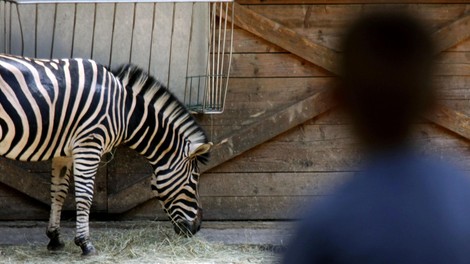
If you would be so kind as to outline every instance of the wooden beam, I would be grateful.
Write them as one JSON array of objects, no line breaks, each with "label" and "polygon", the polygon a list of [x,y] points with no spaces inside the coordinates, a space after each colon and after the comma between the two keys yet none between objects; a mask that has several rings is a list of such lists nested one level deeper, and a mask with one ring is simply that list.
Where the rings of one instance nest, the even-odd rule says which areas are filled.
[{"label": "wooden beam", "polygon": [[470,15],[468,14],[458,19],[446,26],[436,31],[433,35],[433,37],[436,43],[436,50],[438,53],[442,51],[446,50],[454,46],[464,40],[470,37]]},{"label": "wooden beam", "polygon": [[5,158],[0,158],[0,181],[6,185],[27,195],[45,204],[50,205],[50,184],[43,181],[41,177],[25,170],[13,163],[15,162]]},{"label": "wooden beam", "polygon": [[252,33],[257,36],[262,38],[304,59],[329,71],[334,73],[338,72],[337,66],[338,60],[338,56],[336,52],[313,42],[295,31],[261,15],[251,10],[236,3],[234,3],[229,10],[228,18],[231,19],[232,13],[234,10],[234,23],[238,26]]},{"label": "wooden beam", "polygon": [[[236,156],[286,131],[299,125],[328,110],[333,106],[330,92],[323,90],[303,100],[274,113],[264,115],[260,117],[258,122],[248,126],[225,138],[215,145],[211,151],[211,157],[210,162],[206,165],[201,167],[201,171],[204,172]],[[123,213],[144,202],[152,198],[152,194],[150,190],[150,179],[147,178],[115,194],[109,195],[108,202],[109,213]],[[142,193],[141,189],[149,189],[148,192]]]},{"label": "wooden beam", "polygon": [[441,105],[435,108],[433,112],[426,115],[425,117],[429,120],[455,133],[468,139],[470,139],[470,117],[465,114],[453,109]]},{"label": "wooden beam", "polygon": [[[153,194],[150,187],[150,177],[147,178],[135,184],[117,193],[108,195],[108,213],[123,213],[144,202],[153,198]],[[142,190],[149,190],[143,193]]]},{"label": "wooden beam", "polygon": [[237,4],[258,5],[281,5],[304,4],[359,4],[378,4],[376,3],[389,4],[397,3],[406,4],[461,4],[470,3],[470,0],[407,0],[346,0],[236,0]]},{"label": "wooden beam", "polygon": [[[313,118],[333,107],[330,93],[325,90],[287,107],[273,113],[260,116],[258,121],[226,137],[215,145],[211,154],[211,160],[206,166],[202,167],[202,171],[209,170],[288,130]],[[304,38],[294,31],[264,17],[238,4],[234,4],[235,14],[234,21],[236,25],[261,37],[284,49],[288,50],[313,63],[321,66],[337,74],[336,53],[327,48],[312,43]],[[122,213],[152,198],[151,192],[141,193],[142,188],[147,188],[149,179],[147,178],[117,193],[110,195],[108,200],[109,210],[115,213]],[[436,116],[428,116],[429,120],[461,135],[470,138],[470,118],[456,111],[440,106]],[[438,44],[438,49],[443,50],[451,47],[470,35],[469,31],[464,28],[470,16],[466,15],[433,34],[436,39],[448,37],[452,39],[451,41],[444,41]],[[311,48],[316,50],[312,56],[308,56]],[[298,42],[283,39],[290,37],[295,38]],[[327,56],[326,60],[320,58],[321,54]],[[460,30],[464,31],[457,34]]]},{"label": "wooden beam", "polygon": [[211,151],[211,158],[209,163],[200,170],[206,171],[227,161],[254,147],[271,139],[276,136],[309,120],[332,108],[333,104],[331,93],[325,90],[306,98],[274,113],[264,115],[259,118],[258,121],[226,137],[213,147]]}]

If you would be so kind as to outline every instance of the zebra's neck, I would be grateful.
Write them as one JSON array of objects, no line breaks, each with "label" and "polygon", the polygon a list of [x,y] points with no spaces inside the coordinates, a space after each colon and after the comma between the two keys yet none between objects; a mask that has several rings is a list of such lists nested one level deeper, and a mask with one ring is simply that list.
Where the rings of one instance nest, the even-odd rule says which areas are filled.
[{"label": "zebra's neck", "polygon": [[125,135],[124,143],[131,148],[134,149],[147,159],[155,168],[168,166],[167,164],[183,153],[188,143],[207,143],[207,139],[205,134],[182,104],[159,82],[140,69],[134,66],[128,65],[117,71],[116,76],[120,79],[128,94],[125,103],[125,110],[127,121],[127,129]]}]

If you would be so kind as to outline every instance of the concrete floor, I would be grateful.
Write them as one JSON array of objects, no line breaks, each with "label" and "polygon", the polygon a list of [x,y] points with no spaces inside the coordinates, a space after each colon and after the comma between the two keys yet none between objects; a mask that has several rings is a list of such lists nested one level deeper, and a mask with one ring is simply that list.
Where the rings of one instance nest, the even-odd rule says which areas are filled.
[{"label": "concrete floor", "polygon": [[[221,222],[205,221],[200,231],[197,235],[205,239],[210,242],[218,242],[226,244],[260,245],[275,249],[282,249],[288,241],[293,229],[294,224],[291,222],[260,222],[254,221],[244,222]],[[48,241],[45,232],[47,226],[47,222],[28,221],[18,221],[16,222],[0,222],[0,245],[16,245],[36,243],[47,245]],[[128,229],[148,225],[148,221],[122,221],[118,222],[90,222],[91,233],[93,234],[93,230],[109,228],[121,228]],[[75,222],[62,222],[62,232],[64,239],[68,239],[73,240]],[[170,222],[161,222],[161,224],[170,226]]]}]

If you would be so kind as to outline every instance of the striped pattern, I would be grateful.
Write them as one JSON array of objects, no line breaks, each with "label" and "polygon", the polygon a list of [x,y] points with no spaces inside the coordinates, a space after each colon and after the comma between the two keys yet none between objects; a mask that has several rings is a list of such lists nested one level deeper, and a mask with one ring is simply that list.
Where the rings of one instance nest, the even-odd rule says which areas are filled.
[{"label": "striped pattern", "polygon": [[147,158],[154,169],[152,189],[175,224],[180,222],[191,223],[200,221],[197,187],[199,173],[197,166],[198,161],[206,161],[210,145],[205,134],[186,110],[171,93],[156,80],[135,66],[127,65],[113,73],[104,67],[91,60],[81,59],[43,60],[0,54],[0,155],[13,159],[25,161],[38,161],[52,159],[51,214],[47,234],[52,239],[48,247],[53,250],[60,248],[62,244],[59,237],[60,215],[62,205],[67,194],[71,174],[75,183],[75,194],[77,206],[77,226],[76,243],[81,246],[84,253],[92,253],[94,249],[89,239],[88,218],[93,195],[94,178],[102,155],[121,144],[125,144]]},{"label": "striped pattern", "polygon": [[208,149],[198,153],[198,148],[208,145],[208,140],[204,132],[197,124],[194,119],[179,101],[158,81],[137,67],[130,65],[126,65],[115,72],[116,76],[120,79],[126,90],[132,92],[133,96],[128,98],[140,98],[136,100],[126,100],[126,106],[128,115],[126,122],[129,126],[124,144],[137,151],[148,160],[155,170],[151,182],[153,191],[172,221],[176,223],[183,221],[195,222],[200,208],[197,187],[199,175],[198,162],[206,162],[208,158]]}]

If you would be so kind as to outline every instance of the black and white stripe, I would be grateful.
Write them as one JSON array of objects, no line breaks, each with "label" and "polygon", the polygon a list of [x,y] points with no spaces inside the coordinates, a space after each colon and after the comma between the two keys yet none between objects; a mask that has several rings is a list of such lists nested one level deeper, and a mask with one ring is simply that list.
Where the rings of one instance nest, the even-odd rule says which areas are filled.
[{"label": "black and white stripe", "polygon": [[121,68],[114,74],[92,60],[80,59],[40,60],[0,54],[0,155],[13,159],[27,161],[53,160],[51,192],[51,214],[47,233],[51,240],[47,248],[54,250],[62,248],[63,244],[59,237],[60,215],[63,202],[67,194],[71,174],[75,183],[75,193],[77,208],[77,232],[75,242],[82,247],[84,255],[96,252],[89,239],[88,218],[93,194],[94,178],[102,155],[119,145],[124,144],[136,150],[149,160],[154,169],[152,188],[175,224],[190,228],[190,232],[197,231],[201,216],[197,190],[198,174],[197,162],[206,159],[210,146],[203,131],[180,103],[161,84],[137,67],[128,65]]}]

